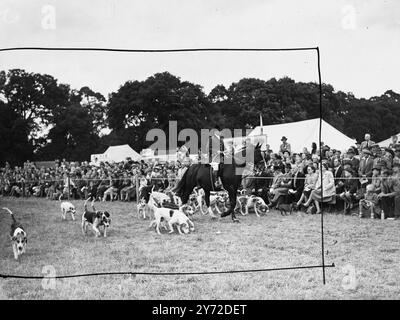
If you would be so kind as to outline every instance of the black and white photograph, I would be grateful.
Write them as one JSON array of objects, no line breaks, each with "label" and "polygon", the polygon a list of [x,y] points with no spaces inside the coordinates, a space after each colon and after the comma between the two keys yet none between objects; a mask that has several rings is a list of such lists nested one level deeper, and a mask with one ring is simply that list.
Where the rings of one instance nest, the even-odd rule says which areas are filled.
[{"label": "black and white photograph", "polygon": [[400,293],[400,2],[395,0],[341,0],[161,1],[100,0],[96,1],[0,0],[0,300],[147,300],[145,317],[172,315],[177,318],[216,315],[242,317],[252,313],[249,301],[280,300],[398,300]]}]

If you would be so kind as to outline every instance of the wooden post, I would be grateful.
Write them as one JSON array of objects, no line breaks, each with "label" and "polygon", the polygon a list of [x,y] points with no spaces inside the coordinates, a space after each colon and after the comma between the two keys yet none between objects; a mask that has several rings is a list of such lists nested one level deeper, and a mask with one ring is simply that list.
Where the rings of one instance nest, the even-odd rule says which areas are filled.
[{"label": "wooden post", "polygon": [[136,184],[136,203],[140,202],[139,201],[139,183],[140,179],[138,178],[139,176],[139,174],[136,174],[135,178]]},{"label": "wooden post", "polygon": [[67,177],[68,189],[68,200],[70,200],[70,178],[69,173]]}]

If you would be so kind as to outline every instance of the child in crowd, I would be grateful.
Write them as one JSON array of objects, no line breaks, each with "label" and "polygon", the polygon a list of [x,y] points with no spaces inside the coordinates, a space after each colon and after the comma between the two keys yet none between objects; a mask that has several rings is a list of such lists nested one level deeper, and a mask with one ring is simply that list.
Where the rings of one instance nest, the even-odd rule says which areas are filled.
[{"label": "child in crowd", "polygon": [[379,217],[381,209],[378,206],[378,201],[379,201],[377,193],[376,194],[374,185],[370,184],[366,186],[366,190],[365,197],[359,201],[359,217],[362,218],[368,218],[368,217],[372,218]]}]

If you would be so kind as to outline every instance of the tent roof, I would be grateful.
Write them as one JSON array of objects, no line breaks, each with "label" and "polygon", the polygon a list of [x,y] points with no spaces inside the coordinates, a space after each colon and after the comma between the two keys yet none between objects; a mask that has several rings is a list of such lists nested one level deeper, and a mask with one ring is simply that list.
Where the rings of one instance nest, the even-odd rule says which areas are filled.
[{"label": "tent roof", "polygon": [[[267,135],[267,142],[270,146],[270,147],[274,152],[278,152],[279,148],[282,143],[281,138],[286,136],[293,152],[301,152],[305,146],[310,152],[312,142],[315,142],[318,147],[319,135],[319,125],[320,119],[318,118],[313,119],[289,123],[264,126],[262,132],[263,134]],[[342,150],[348,149],[351,146],[356,144],[356,140],[352,139],[348,137],[325,121],[322,119],[322,124],[321,141],[326,145],[333,149]],[[250,132],[249,136],[261,135],[261,127],[257,126]]]},{"label": "tent roof", "polygon": [[[380,142],[378,142],[378,145],[381,147],[388,147],[390,143],[391,144],[392,142],[392,136],[387,139]],[[398,137],[400,134],[399,132],[397,135]]]},{"label": "tent roof", "polygon": [[109,161],[113,161],[117,162],[124,161],[128,157],[135,161],[140,160],[141,158],[140,154],[138,153],[134,150],[127,144],[123,145],[113,146],[110,146],[104,153],[105,156],[106,154],[106,160]]}]

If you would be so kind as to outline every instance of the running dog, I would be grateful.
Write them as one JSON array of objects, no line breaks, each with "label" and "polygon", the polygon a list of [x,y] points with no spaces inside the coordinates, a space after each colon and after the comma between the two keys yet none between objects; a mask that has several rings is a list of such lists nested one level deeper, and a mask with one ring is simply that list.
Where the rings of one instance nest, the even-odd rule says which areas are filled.
[{"label": "running dog", "polygon": [[86,237],[87,225],[91,225],[97,237],[101,236],[100,227],[103,227],[103,234],[105,238],[107,235],[107,228],[109,228],[111,221],[110,214],[106,211],[97,211],[94,207],[94,199],[91,204],[92,211],[88,210],[87,205],[87,201],[91,198],[87,198],[84,204],[84,212],[82,216],[82,232]]},{"label": "running dog", "polygon": [[[75,218],[76,210],[73,204],[67,201],[62,201],[60,207],[61,207],[62,219],[65,220],[66,220],[66,214],[69,213],[71,214],[72,220],[76,221],[75,220]],[[61,201],[62,194],[61,196],[60,194],[59,201]]]},{"label": "running dog", "polygon": [[162,207],[155,207],[154,214],[155,218],[150,224],[149,228],[153,227],[155,224],[156,232],[161,235],[160,229],[161,221],[164,220],[168,225],[170,230],[169,233],[173,233],[173,226],[176,225],[178,230],[179,234],[185,233],[186,234],[194,231],[194,225],[192,221],[188,218],[187,214],[193,214],[192,212],[193,210],[191,206],[187,205],[183,205],[178,209],[173,209]]},{"label": "running dog", "polygon": [[142,213],[143,219],[146,219],[146,217],[147,203],[145,199],[146,198],[140,198],[137,204],[137,215],[139,219]]},{"label": "running dog", "polygon": [[[214,208],[215,211],[219,214],[221,214],[221,210],[219,209],[219,205],[223,205],[225,211],[229,209],[226,208],[225,202],[226,203],[228,199],[228,194],[224,192],[225,193],[216,193],[210,194],[210,208]],[[205,194],[203,189],[199,189],[201,190],[196,191],[197,202],[201,213],[204,215],[208,213],[206,212],[205,212],[203,207]]]},{"label": "running dog", "polygon": [[27,234],[24,229],[21,223],[20,223],[16,220],[14,215],[11,210],[5,207],[2,209],[5,210],[11,215],[12,221],[10,233],[10,237],[12,242],[12,246],[15,260],[18,260],[19,256],[26,252],[27,238]]},{"label": "running dog", "polygon": [[262,198],[254,195],[247,196],[243,195],[241,196],[240,196],[238,200],[242,203],[242,200],[245,199],[244,212],[243,211],[243,206],[241,206],[241,211],[242,215],[246,215],[249,214],[249,209],[253,207],[257,217],[260,217],[260,212],[265,213],[269,212],[269,207]]}]

